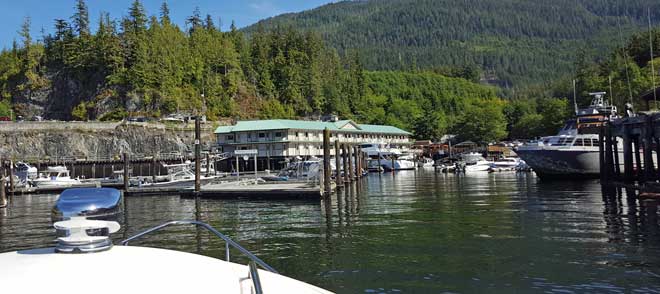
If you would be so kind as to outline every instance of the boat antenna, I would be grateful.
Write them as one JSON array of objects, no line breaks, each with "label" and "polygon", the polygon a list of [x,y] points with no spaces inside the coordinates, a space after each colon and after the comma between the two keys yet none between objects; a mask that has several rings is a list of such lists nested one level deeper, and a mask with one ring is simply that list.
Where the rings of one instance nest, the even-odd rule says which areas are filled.
[{"label": "boat antenna", "polygon": [[632,90],[630,81],[630,77],[628,65],[628,56],[625,48],[625,44],[624,42],[622,29],[621,25],[620,18],[617,18],[618,29],[619,31],[619,36],[621,44],[621,48],[623,55],[625,66],[625,71],[627,80],[629,96],[629,102],[632,106],[633,101],[632,94]]},{"label": "boat antenna", "polygon": [[578,113],[577,97],[576,92],[577,94],[576,87],[576,81],[577,80],[573,79],[573,98],[575,115],[579,114]]},{"label": "boat antenna", "polygon": [[653,47],[653,37],[651,23],[651,15],[650,8],[646,8],[648,9],[648,22],[649,34],[650,56],[651,73],[652,81],[652,88],[655,108],[658,109],[657,100],[656,86],[655,79],[654,58]]}]

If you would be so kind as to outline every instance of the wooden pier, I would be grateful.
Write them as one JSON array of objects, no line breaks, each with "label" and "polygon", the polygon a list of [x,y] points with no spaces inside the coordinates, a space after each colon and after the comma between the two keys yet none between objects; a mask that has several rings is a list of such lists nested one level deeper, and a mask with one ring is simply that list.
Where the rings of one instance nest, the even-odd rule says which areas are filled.
[{"label": "wooden pier", "polygon": [[[295,182],[287,182],[247,185],[201,185],[200,163],[204,161],[201,154],[201,145],[200,124],[196,121],[194,158],[177,155],[133,156],[127,152],[113,158],[82,159],[72,158],[66,159],[60,158],[55,161],[39,159],[25,159],[24,162],[31,163],[40,169],[45,166],[56,165],[63,165],[70,168],[71,177],[82,176],[94,178],[107,176],[117,172],[121,173],[123,180],[110,183],[93,180],[74,187],[109,187],[122,189],[125,196],[170,195],[180,195],[186,197],[230,198],[281,199],[289,199],[312,198],[321,199],[328,196],[347,185],[362,178],[367,167],[367,157],[357,145],[336,140],[331,142],[330,131],[326,128],[323,141],[324,157],[322,164],[322,170],[317,181]],[[142,177],[150,177],[154,178],[161,173],[157,163],[170,163],[183,162],[190,159],[194,162],[195,180],[193,185],[166,187],[143,186],[136,187],[131,185],[131,178]],[[0,207],[6,206],[13,194],[49,194],[60,193],[69,187],[17,187],[13,181],[13,161],[5,160],[0,160],[2,164],[2,171],[9,176],[10,182],[4,185],[0,196]],[[335,152],[336,173],[332,174],[330,156],[332,148]],[[226,159],[220,157],[214,157],[215,161]],[[208,163],[210,157],[207,153],[205,159]],[[111,174],[106,171],[109,165]]]},{"label": "wooden pier", "polygon": [[660,180],[660,169],[657,165],[660,154],[660,112],[639,113],[637,116],[618,119],[604,123],[599,132],[599,154],[601,182],[605,184],[613,184],[629,186],[646,187],[656,186],[651,184]]}]

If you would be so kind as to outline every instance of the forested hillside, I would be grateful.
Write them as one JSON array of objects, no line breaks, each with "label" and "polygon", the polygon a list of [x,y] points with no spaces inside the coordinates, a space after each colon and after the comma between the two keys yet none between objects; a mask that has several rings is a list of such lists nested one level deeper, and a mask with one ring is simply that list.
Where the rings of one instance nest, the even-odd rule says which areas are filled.
[{"label": "forested hillside", "polygon": [[[168,5],[163,4],[157,16],[149,16],[139,1],[134,1],[125,18],[118,20],[104,13],[94,31],[89,21],[87,4],[82,0],[77,0],[70,21],[63,18],[55,21],[53,34],[35,38],[29,28],[29,17],[20,31],[20,43],[0,53],[0,115],[7,115],[11,108],[16,115],[26,116],[42,115],[47,118],[85,120],[117,120],[136,115],[159,117],[172,113],[205,114],[209,118],[313,118],[330,112],[362,123],[391,124],[415,131],[419,137],[438,137],[458,123],[465,110],[480,105],[500,111],[504,102],[497,98],[496,89],[480,85],[464,79],[446,77],[434,72],[414,71],[373,72],[364,70],[358,54],[341,56],[313,32],[300,32],[291,28],[274,28],[254,31],[248,38],[234,27],[228,32],[220,31],[213,22],[213,17],[196,10],[188,19],[187,31],[170,22]],[[501,127],[496,137],[504,137],[503,120],[492,127]]]},{"label": "forested hillside", "polygon": [[340,55],[356,51],[367,69],[374,70],[397,70],[413,68],[431,69],[439,67],[460,67],[476,65],[485,72],[485,77],[503,86],[522,85],[547,82],[564,74],[573,72],[576,53],[581,48],[595,49],[592,56],[605,53],[610,49],[622,44],[631,31],[647,28],[647,9],[651,8],[653,23],[660,23],[660,2],[653,0],[481,0],[456,1],[452,0],[368,0],[364,1],[346,1],[327,5],[305,12],[283,15],[262,21],[246,30],[253,33],[259,26],[270,28],[277,26],[294,28],[320,33],[330,46],[337,49]]},{"label": "forested hillside", "polygon": [[[89,22],[88,9],[84,0],[76,0],[73,16],[54,21],[54,33],[37,38],[31,31],[28,17],[20,31],[19,40],[10,49],[0,52],[0,117],[12,114],[28,117],[35,115],[67,120],[119,120],[129,116],[142,115],[158,118],[171,113],[204,114],[210,119],[225,118],[288,118],[311,119],[330,113],[362,123],[390,124],[412,131],[418,139],[436,139],[447,133],[459,134],[464,139],[485,143],[504,138],[527,138],[554,133],[571,111],[568,98],[573,94],[567,83],[558,83],[558,87],[528,87],[526,91],[516,91],[511,99],[504,99],[501,88],[475,83],[479,70],[472,65],[443,67],[404,66],[395,70],[366,70],[363,61],[380,57],[374,53],[331,48],[316,32],[298,30],[290,26],[258,27],[247,35],[233,26],[229,31],[221,31],[213,22],[214,17],[193,10],[184,30],[171,22],[167,5],[163,4],[157,15],[149,14],[138,0],[134,1],[123,19],[115,19],[104,13],[94,28]],[[588,91],[608,90],[610,77],[618,106],[650,88],[652,81],[647,34],[624,35],[624,43],[594,62],[585,49],[562,59],[577,59],[575,74],[567,75],[563,81],[578,77],[579,103],[585,104]],[[656,48],[660,48],[660,31],[653,38]],[[361,2],[338,5],[365,5]]]}]

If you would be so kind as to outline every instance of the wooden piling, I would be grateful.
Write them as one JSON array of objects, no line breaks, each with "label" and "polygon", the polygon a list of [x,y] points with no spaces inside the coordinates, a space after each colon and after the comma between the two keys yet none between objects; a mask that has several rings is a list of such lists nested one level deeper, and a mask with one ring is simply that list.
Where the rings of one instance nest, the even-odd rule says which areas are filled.
[{"label": "wooden piling", "polygon": [[342,157],[343,165],[344,179],[344,183],[349,183],[350,181],[349,176],[348,157],[347,151],[347,147],[345,144],[341,144],[342,148]]},{"label": "wooden piling", "polygon": [[8,168],[9,174],[9,185],[10,183],[9,190],[12,196],[13,196],[15,191],[14,172],[13,167],[14,169],[14,164],[12,159],[11,161],[10,159]]},{"label": "wooden piling", "polygon": [[6,193],[6,181],[4,173],[3,172],[2,177],[0,180],[0,208],[3,208],[7,206],[8,205],[8,201]]},{"label": "wooden piling", "polygon": [[642,134],[644,135],[643,141],[644,157],[644,172],[646,181],[651,181],[655,179],[655,174],[653,161],[652,150],[653,150],[652,145],[653,140],[652,139],[652,133],[653,133],[651,116],[648,116],[646,121],[644,125]]},{"label": "wooden piling", "polygon": [[330,149],[330,130],[326,127],[323,132],[323,161],[324,175],[323,173],[324,181],[324,192],[325,196],[330,195],[332,191],[331,178],[331,172]]},{"label": "wooden piling", "polygon": [[356,179],[362,178],[361,177],[361,161],[359,148],[358,146],[354,146],[354,150],[355,166],[356,174],[355,172]]},{"label": "wooden piling", "polygon": [[343,181],[341,176],[340,153],[340,149],[339,140],[336,139],[334,143],[335,157],[336,172],[335,176],[335,180],[338,188],[343,184]]},{"label": "wooden piling", "polygon": [[151,166],[152,172],[152,183],[156,183],[156,172],[157,164],[156,157],[155,154],[152,158]]},{"label": "wooden piling", "polygon": [[206,173],[206,177],[210,177],[210,166],[211,168],[210,161],[211,163],[210,157],[210,153],[206,153],[206,166],[207,164]]},{"label": "wooden piling", "polygon": [[606,125],[605,126],[605,154],[604,158],[605,162],[605,177],[607,180],[611,180],[613,175],[613,169],[612,146],[612,141],[611,132],[610,128]]},{"label": "wooden piling", "polygon": [[390,155],[391,163],[391,171],[393,175],[395,172],[395,159],[393,155]]},{"label": "wooden piling", "polygon": [[620,180],[621,176],[621,172],[619,154],[618,142],[618,138],[614,136],[613,143],[613,148],[614,168],[614,172],[617,178],[617,180]]},{"label": "wooden piling", "polygon": [[351,182],[355,179],[354,174],[353,157],[352,159],[353,153],[353,146],[349,145],[347,149],[348,151],[348,162],[349,180]]},{"label": "wooden piling", "polygon": [[196,115],[195,120],[195,142],[194,140],[195,149],[195,192],[199,192],[201,188],[201,174],[200,176],[201,170],[201,134],[200,117]]},{"label": "wooden piling", "polygon": [[605,155],[603,145],[605,144],[604,135],[604,126],[599,127],[598,137],[599,159],[599,165],[601,180],[606,180],[606,174],[605,172],[606,168]]},{"label": "wooden piling", "polygon": [[382,153],[378,152],[378,172],[379,174],[383,172],[382,171],[381,169],[385,170],[382,167],[381,158],[381,154]]},{"label": "wooden piling", "polygon": [[130,176],[129,172],[130,166],[130,158],[128,153],[124,152],[123,155],[124,164],[123,177],[124,191],[128,191],[129,190],[130,182]]},{"label": "wooden piling", "polygon": [[625,131],[623,139],[624,141],[623,151],[624,153],[624,181],[629,183],[634,181],[633,160],[633,154],[632,139],[629,133],[630,131],[628,127],[625,127]]},{"label": "wooden piling", "polygon": [[637,178],[641,181],[645,181],[645,179],[643,179],[644,172],[643,171],[643,167],[641,159],[640,148],[640,141],[639,136],[635,136],[633,139],[633,150],[635,157],[635,165],[637,176]]}]

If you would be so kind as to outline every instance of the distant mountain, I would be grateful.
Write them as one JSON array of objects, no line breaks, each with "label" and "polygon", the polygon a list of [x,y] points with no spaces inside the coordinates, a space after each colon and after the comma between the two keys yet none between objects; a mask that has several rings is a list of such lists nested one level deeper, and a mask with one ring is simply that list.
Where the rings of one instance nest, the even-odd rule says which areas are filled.
[{"label": "distant mountain", "polygon": [[265,30],[288,27],[317,32],[340,53],[357,52],[368,70],[381,70],[467,66],[477,65],[484,70],[484,77],[492,82],[505,86],[544,82],[573,71],[577,53],[586,47],[591,55],[603,54],[616,45],[626,42],[620,36],[629,36],[631,32],[647,29],[647,9],[651,9],[653,24],[660,24],[660,1],[654,0],[413,0],[366,0],[338,2],[307,11],[282,15],[264,20],[243,30],[250,32],[257,30],[260,26]]}]

